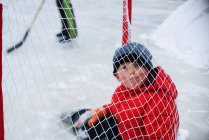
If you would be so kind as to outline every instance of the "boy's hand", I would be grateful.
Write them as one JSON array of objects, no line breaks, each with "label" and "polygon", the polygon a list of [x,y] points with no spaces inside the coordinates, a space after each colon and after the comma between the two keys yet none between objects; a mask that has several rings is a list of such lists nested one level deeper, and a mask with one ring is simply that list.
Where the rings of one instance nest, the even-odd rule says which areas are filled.
[{"label": "boy's hand", "polygon": [[104,118],[107,114],[104,108],[103,107],[99,107],[101,108],[98,108],[90,110],[92,115],[91,119],[87,122],[89,127],[90,127],[97,123],[100,119]]}]

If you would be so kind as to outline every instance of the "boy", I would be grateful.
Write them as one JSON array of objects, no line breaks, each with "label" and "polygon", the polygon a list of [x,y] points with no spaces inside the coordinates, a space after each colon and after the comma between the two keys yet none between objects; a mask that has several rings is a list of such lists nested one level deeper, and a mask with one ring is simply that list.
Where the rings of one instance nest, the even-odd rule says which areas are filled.
[{"label": "boy", "polygon": [[[153,67],[151,60],[152,56],[148,50],[142,45],[138,43],[129,43],[116,50],[113,59],[113,74],[121,84],[116,89],[112,97],[111,103],[98,108],[87,111],[88,116],[85,122],[88,128],[92,128],[98,125],[102,122],[104,122],[100,120],[107,120],[108,116],[113,116],[117,123],[117,127],[119,132],[109,139],[137,140],[161,140],[174,140],[176,139],[179,127],[179,117],[176,105],[175,100],[178,94],[175,86],[171,79],[164,71],[161,67]],[[79,118],[74,122],[75,128],[79,128],[82,122]]]}]

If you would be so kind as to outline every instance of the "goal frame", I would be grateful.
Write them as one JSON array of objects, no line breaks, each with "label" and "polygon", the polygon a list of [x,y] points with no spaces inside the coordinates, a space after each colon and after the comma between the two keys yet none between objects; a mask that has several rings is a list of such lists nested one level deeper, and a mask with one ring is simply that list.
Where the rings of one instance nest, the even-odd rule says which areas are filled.
[{"label": "goal frame", "polygon": [[1,53],[0,51],[1,63],[1,75],[0,73],[1,82],[0,97],[0,131],[1,129],[0,134],[0,140],[4,140],[4,124],[3,109],[3,99],[2,84],[2,19],[3,7],[1,3],[0,4],[0,33],[1,31],[0,45]]}]

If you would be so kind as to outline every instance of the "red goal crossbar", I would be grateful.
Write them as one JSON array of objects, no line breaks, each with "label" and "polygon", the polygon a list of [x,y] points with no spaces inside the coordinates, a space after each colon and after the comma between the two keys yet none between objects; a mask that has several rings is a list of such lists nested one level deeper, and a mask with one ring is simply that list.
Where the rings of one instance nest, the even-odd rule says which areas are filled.
[{"label": "red goal crossbar", "polygon": [[1,57],[0,55],[1,61],[1,75],[0,73],[1,82],[0,97],[0,140],[4,140],[4,126],[3,111],[3,100],[2,85],[2,10],[3,12],[2,7],[3,9],[1,2],[0,5],[0,30],[1,34],[0,41],[0,51],[1,49],[0,53]]}]

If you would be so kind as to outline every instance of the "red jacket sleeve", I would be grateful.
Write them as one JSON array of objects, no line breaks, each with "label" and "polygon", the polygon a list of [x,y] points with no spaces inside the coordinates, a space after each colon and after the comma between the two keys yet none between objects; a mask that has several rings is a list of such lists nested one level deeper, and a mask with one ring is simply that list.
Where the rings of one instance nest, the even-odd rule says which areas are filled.
[{"label": "red jacket sleeve", "polygon": [[120,87],[116,88],[116,89],[113,94],[112,98],[111,103],[104,105],[103,106],[108,116],[113,113],[115,112],[111,112],[115,109],[113,109],[114,107],[114,102],[118,102],[118,98],[115,97],[117,97],[117,93],[120,92],[121,88]]},{"label": "red jacket sleeve", "polygon": [[106,113],[107,113],[107,115],[108,117],[111,113],[111,108],[112,104],[110,103],[111,104],[104,105],[103,108],[104,108]]}]

